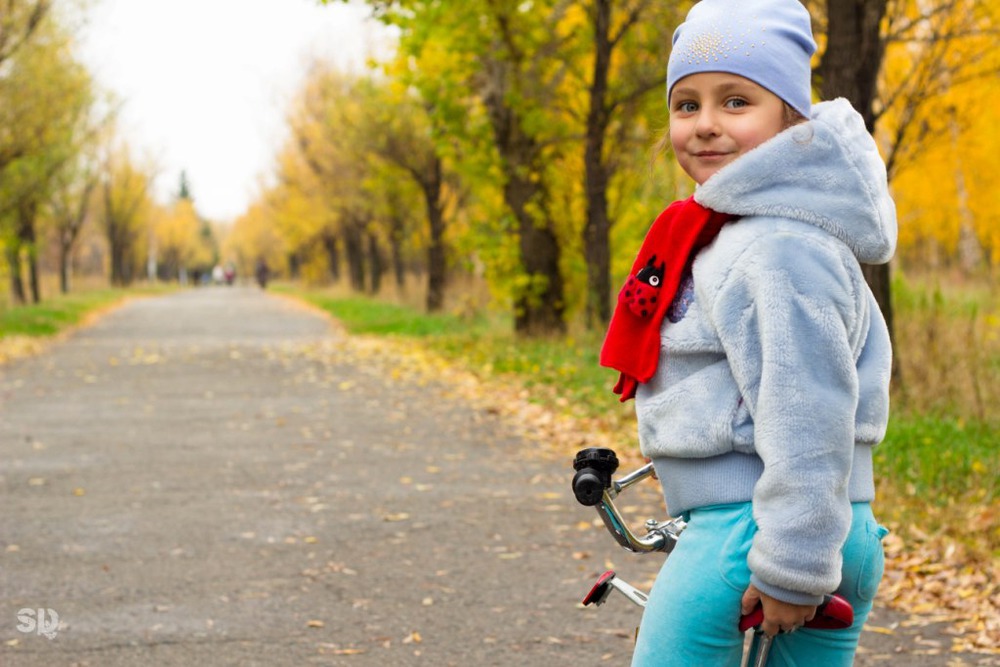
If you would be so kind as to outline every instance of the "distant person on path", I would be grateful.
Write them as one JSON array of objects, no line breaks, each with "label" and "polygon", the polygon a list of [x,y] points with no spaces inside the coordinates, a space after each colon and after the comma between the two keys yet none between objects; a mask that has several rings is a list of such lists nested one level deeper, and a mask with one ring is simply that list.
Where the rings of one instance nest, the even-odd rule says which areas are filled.
[{"label": "distant person on path", "polygon": [[261,289],[266,289],[269,277],[269,268],[265,259],[259,258],[256,264],[255,271],[256,281]]},{"label": "distant person on path", "polygon": [[[653,223],[623,288],[601,352],[601,364],[618,370],[621,401],[635,397],[641,452],[653,461],[670,515],[685,517],[689,524],[656,581],[643,617],[633,660],[635,666],[739,665],[744,641],[737,628],[739,615],[763,605],[765,633],[787,632],[771,648],[769,665],[851,665],[860,634],[883,572],[882,528],[873,517],[872,448],[883,439],[888,418],[891,348],[885,323],[859,264],[888,262],[896,245],[896,219],[883,161],[859,114],[843,99],[812,104],[810,60],[816,48],[807,11],[798,0],[701,0],[675,32],[668,70],[669,141],[681,167],[698,185],[692,198],[673,203]],[[856,623],[847,630],[800,630],[827,593],[841,593],[854,606]]]}]

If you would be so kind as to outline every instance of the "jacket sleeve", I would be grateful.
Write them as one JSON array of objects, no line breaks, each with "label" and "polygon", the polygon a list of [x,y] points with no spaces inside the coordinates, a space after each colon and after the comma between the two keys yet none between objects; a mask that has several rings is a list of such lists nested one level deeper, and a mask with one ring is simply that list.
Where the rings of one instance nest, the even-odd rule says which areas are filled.
[{"label": "jacket sleeve", "polygon": [[770,596],[797,604],[818,604],[823,594],[834,591],[841,581],[841,549],[852,521],[848,485],[853,456],[855,420],[859,391],[855,354],[862,318],[854,257],[836,240],[781,229],[759,236],[743,251],[721,282],[711,313],[733,373],[754,423],[754,447],[765,467],[753,493],[753,512],[758,528],[748,558],[753,583]]}]

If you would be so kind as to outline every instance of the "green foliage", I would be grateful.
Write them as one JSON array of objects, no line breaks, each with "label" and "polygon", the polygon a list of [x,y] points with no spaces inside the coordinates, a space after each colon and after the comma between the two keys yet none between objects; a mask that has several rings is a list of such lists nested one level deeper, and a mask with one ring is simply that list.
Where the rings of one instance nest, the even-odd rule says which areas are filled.
[{"label": "green foliage", "polygon": [[999,427],[981,422],[967,422],[959,418],[921,415],[911,416],[905,414],[893,416],[884,442],[876,448],[875,461],[881,478],[917,502],[945,506],[955,499],[972,495],[979,501],[992,502],[1000,499],[1000,450],[996,446],[1000,433]]},{"label": "green foliage", "polygon": [[[345,123],[328,121],[338,142],[355,142],[360,153],[410,155],[406,171],[427,173],[430,161],[414,159],[430,149],[436,154],[444,176],[449,267],[469,268],[485,278],[496,302],[517,313],[519,324],[537,321],[549,328],[545,315],[565,313],[569,319],[581,312],[588,298],[588,273],[600,271],[585,259],[584,226],[588,220],[588,193],[584,178],[589,166],[602,191],[598,211],[607,195],[611,229],[636,228],[627,238],[640,238],[654,216],[674,196],[672,177],[657,194],[648,189],[644,155],[665,117],[662,87],[669,37],[683,7],[641,2],[613,2],[607,8],[608,33],[599,32],[597,8],[590,3],[532,2],[444,2],[440,0],[368,1],[376,17],[398,30],[397,55],[378,65],[378,73],[356,82],[357,93],[338,97],[351,100],[376,129],[362,123],[354,134]],[[598,42],[613,42],[609,52],[602,52],[601,85],[595,87]],[[606,228],[586,236],[598,248],[608,241]],[[604,137],[587,159],[586,136]],[[389,172],[378,179],[394,185],[402,179]],[[340,177],[325,187],[353,187]],[[365,201],[385,201],[378,193],[361,197]],[[386,211],[372,210],[374,224]],[[545,236],[544,243],[532,240],[534,233]],[[589,119],[603,119],[588,130]]]},{"label": "green foliage", "polygon": [[52,20],[47,20],[6,64],[7,70],[0,78],[0,141],[0,212],[7,212],[19,201],[30,198],[37,200],[45,196],[55,174],[79,149],[85,129],[83,125],[93,100],[93,84],[89,73],[75,57],[71,38],[63,27]]}]

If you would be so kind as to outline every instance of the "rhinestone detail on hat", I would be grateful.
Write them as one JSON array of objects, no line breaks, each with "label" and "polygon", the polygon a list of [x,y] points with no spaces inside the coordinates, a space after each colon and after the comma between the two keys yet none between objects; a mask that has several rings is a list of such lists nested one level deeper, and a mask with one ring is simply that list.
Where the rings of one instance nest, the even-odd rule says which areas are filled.
[{"label": "rhinestone detail on hat", "polygon": [[[708,32],[692,36],[686,50],[686,59],[688,64],[695,64],[717,62],[721,59],[728,59],[730,55],[745,49],[744,55],[749,57],[758,45],[764,47],[767,43],[762,40],[750,41],[753,29],[749,27],[738,37],[731,32],[726,35],[718,32]],[[766,32],[766,27],[761,27],[760,32]]]}]

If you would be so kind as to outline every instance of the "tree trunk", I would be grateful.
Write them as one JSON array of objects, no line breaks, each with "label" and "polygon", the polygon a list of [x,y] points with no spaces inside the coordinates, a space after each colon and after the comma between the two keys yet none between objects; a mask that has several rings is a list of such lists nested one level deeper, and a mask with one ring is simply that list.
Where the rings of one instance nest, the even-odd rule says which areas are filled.
[{"label": "tree trunk", "polygon": [[118,220],[114,220],[109,223],[109,231],[108,236],[111,271],[110,281],[112,286],[119,287],[126,287],[130,283],[131,273],[128,269],[128,255],[131,251],[131,247],[128,241],[127,232],[121,228]]},{"label": "tree trunk", "polygon": [[126,264],[125,249],[122,243],[118,245],[113,256],[115,267],[113,284],[118,287],[127,287],[129,283],[129,279]]},{"label": "tree trunk", "polygon": [[113,239],[109,250],[111,265],[111,274],[110,278],[112,286],[121,287],[125,286],[124,269],[124,262],[121,242],[117,239]]},{"label": "tree trunk", "polygon": [[427,312],[436,312],[442,310],[447,275],[446,268],[446,253],[444,239],[445,226],[442,202],[442,167],[440,159],[434,156],[431,172],[425,180],[424,190],[430,234],[427,252],[428,272],[426,307]]},{"label": "tree trunk", "polygon": [[20,255],[20,248],[16,241],[8,246],[6,250],[6,256],[9,268],[10,280],[10,287],[11,295],[15,303],[22,305],[26,303],[26,297],[22,275]]},{"label": "tree trunk", "polygon": [[521,225],[521,251],[530,286],[528,292],[519,298],[515,320],[515,327],[518,332],[529,335],[540,335],[565,332],[563,292],[563,282],[559,267],[560,248],[555,235],[551,229],[539,227],[529,220]]},{"label": "tree trunk", "polygon": [[345,233],[345,249],[351,287],[354,291],[363,292],[365,288],[365,265],[364,257],[363,240],[359,231],[353,225],[348,224]]},{"label": "tree trunk", "polygon": [[[482,98],[488,110],[496,145],[502,160],[505,178],[504,201],[518,223],[521,262],[527,283],[515,295],[515,330],[518,334],[535,335],[565,331],[564,312],[565,308],[563,283],[560,271],[560,247],[547,213],[544,188],[541,182],[541,170],[533,164],[540,158],[541,150],[536,140],[524,131],[522,119],[506,95],[510,64],[489,60],[485,64],[487,80]],[[529,208],[542,210],[542,219],[536,220]]]},{"label": "tree trunk", "polygon": [[59,266],[60,292],[63,294],[68,294],[70,290],[70,272],[74,245],[79,231],[79,227],[69,228],[63,228],[60,233],[59,244]]},{"label": "tree trunk", "polygon": [[[876,87],[884,53],[884,43],[880,34],[880,24],[886,13],[887,0],[827,0],[828,29],[826,50],[817,70],[820,82],[820,90],[822,99],[846,98],[862,116],[869,132],[873,132],[875,116],[873,104],[877,91]],[[875,296],[889,329],[890,337],[894,340],[894,322],[891,298],[891,281],[889,264],[863,266],[864,275]]]},{"label": "tree trunk", "polygon": [[611,0],[596,0],[594,15],[594,65],[587,120],[584,161],[585,167],[585,187],[587,206],[587,217],[584,232],[584,246],[587,274],[587,289],[586,318],[588,326],[606,323],[610,318],[610,254],[609,243],[610,223],[608,215],[607,190],[609,179],[609,169],[603,158],[605,137],[609,120],[606,101],[612,45],[609,38],[611,18]]},{"label": "tree trunk", "polygon": [[37,241],[35,229],[35,218],[38,204],[33,201],[22,201],[18,207],[17,234],[19,247],[26,250],[30,290],[32,302],[38,304],[41,300],[38,267],[38,258]]},{"label": "tree trunk", "polygon": [[367,233],[368,249],[368,267],[370,276],[369,285],[369,292],[374,295],[380,293],[382,276],[384,271],[383,263],[379,246],[378,240],[376,235],[372,233]]},{"label": "tree trunk", "polygon": [[528,211],[528,203],[538,195],[539,186],[525,178],[513,174],[505,187],[505,199],[517,218],[519,231],[519,243],[523,268],[528,279],[527,286],[516,295],[515,306],[515,329],[518,333],[528,335],[540,335],[565,331],[563,291],[563,283],[559,265],[560,250],[557,238],[550,227],[539,225]]},{"label": "tree trunk", "polygon": [[818,67],[821,95],[825,100],[845,96],[862,116],[869,132],[873,132],[875,115],[873,105],[877,90],[877,83],[884,53],[884,44],[880,32],[880,24],[886,13],[887,0],[827,0],[828,25],[826,50]]},{"label": "tree trunk", "polygon": [[297,251],[286,254],[289,276],[292,280],[298,280],[300,276],[301,265],[302,263],[300,251]]},{"label": "tree trunk", "polygon": [[103,189],[103,196],[105,215],[105,230],[107,239],[110,264],[110,284],[115,287],[124,286],[123,243],[122,223],[118,215],[112,194],[112,186],[111,182],[105,182]]},{"label": "tree trunk", "polygon": [[400,294],[405,293],[405,267],[402,249],[405,236],[405,219],[400,215],[394,213],[391,219],[390,240],[390,247],[392,268],[397,289]]},{"label": "tree trunk", "polygon": [[28,265],[30,286],[33,303],[37,304],[41,302],[41,297],[39,271],[38,267],[37,250],[33,249],[29,252]]},{"label": "tree trunk", "polygon": [[70,253],[64,244],[60,244],[59,263],[60,294],[69,294],[69,275]]},{"label": "tree trunk", "polygon": [[322,242],[327,256],[328,266],[331,277],[334,282],[338,282],[340,278],[340,256],[337,239],[333,234],[328,233],[323,235]]},{"label": "tree trunk", "polygon": [[[70,206],[58,206],[56,214],[58,220],[60,289],[63,294],[69,294],[71,266],[74,249],[83,225],[86,219],[94,190],[97,186],[97,178],[91,175],[86,181],[75,208]],[[148,275],[151,280],[156,277],[155,262],[151,249],[150,256],[150,267]]]}]

